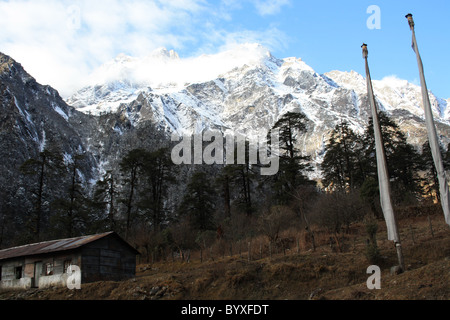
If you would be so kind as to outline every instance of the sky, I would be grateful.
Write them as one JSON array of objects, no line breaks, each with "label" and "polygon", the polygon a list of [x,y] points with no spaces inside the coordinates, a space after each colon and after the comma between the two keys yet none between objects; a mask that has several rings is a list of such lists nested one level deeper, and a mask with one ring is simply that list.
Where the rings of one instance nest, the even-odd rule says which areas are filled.
[{"label": "sky", "polygon": [[215,54],[242,43],[259,43],[268,48],[276,58],[299,57],[320,74],[334,70],[353,71],[365,75],[361,47],[362,43],[368,43],[371,74],[374,81],[393,76],[419,85],[419,75],[416,57],[411,47],[411,33],[405,15],[412,12],[416,23],[416,34],[425,69],[428,89],[441,98],[450,98],[450,64],[446,59],[450,50],[450,0],[397,0],[393,1],[377,0],[314,0],[127,0],[0,0],[0,50],[22,64],[26,70],[42,84],[50,85],[66,96],[81,88],[89,74],[121,53],[135,57],[142,57],[161,47],[176,51],[182,59],[195,57],[204,54]]}]

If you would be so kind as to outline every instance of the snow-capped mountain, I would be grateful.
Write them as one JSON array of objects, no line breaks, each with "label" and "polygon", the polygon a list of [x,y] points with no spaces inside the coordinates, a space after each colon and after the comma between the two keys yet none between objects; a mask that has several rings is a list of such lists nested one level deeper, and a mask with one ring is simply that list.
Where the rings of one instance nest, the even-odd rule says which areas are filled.
[{"label": "snow-capped mountain", "polygon": [[[325,74],[318,74],[301,59],[293,58],[277,59],[261,45],[249,44],[215,55],[204,55],[196,58],[182,59],[173,51],[160,49],[143,58],[134,58],[122,55],[98,69],[89,80],[89,84],[69,98],[63,99],[54,88],[41,85],[12,58],[0,53],[0,140],[3,147],[0,151],[0,199],[11,208],[21,208],[20,218],[32,205],[30,198],[24,195],[33,193],[36,181],[20,172],[19,168],[27,159],[37,159],[44,149],[59,150],[67,163],[82,153],[85,157],[77,172],[78,178],[91,186],[107,170],[116,168],[126,153],[135,148],[159,148],[167,145],[169,132],[191,133],[210,128],[246,134],[250,138],[266,132],[286,111],[303,111],[309,119],[307,134],[301,137],[300,146],[305,154],[311,155],[316,165],[320,163],[329,132],[341,121],[347,121],[358,133],[363,131],[370,117],[364,77],[354,72],[331,71]],[[394,77],[373,82],[380,109],[385,110],[396,120],[414,145],[420,146],[426,139],[420,87]],[[438,131],[445,147],[450,141],[450,99],[445,100],[430,94]],[[53,197],[65,192],[67,173],[54,177],[48,188],[53,190]],[[315,177],[320,178],[320,170],[316,170]]]},{"label": "snow-capped mountain", "polygon": [[[31,194],[35,191],[34,187],[37,182],[37,177],[21,174],[20,167],[29,159],[41,160],[40,153],[46,150],[54,153],[58,152],[63,156],[66,163],[73,162],[74,155],[85,155],[84,159],[80,160],[78,164],[77,178],[89,184],[90,180],[95,178],[97,164],[91,153],[87,152],[87,145],[80,128],[81,126],[92,127],[93,121],[86,115],[66,104],[55,89],[41,85],[23,69],[21,65],[6,55],[0,53],[0,140],[2,147],[0,151],[0,195],[1,205],[7,205],[23,209],[32,198]],[[64,181],[65,177],[61,172],[58,177],[53,179],[60,182]],[[67,190],[64,188],[58,187],[54,196]],[[49,183],[50,178],[46,177],[45,184]],[[24,190],[24,185],[30,188]],[[47,198],[46,202],[52,200]]]},{"label": "snow-capped mountain", "polygon": [[446,100],[442,103],[446,105],[444,113],[444,119],[448,121],[450,121],[450,98]]},{"label": "snow-capped mountain", "polygon": [[[27,215],[35,209],[38,186],[42,186],[42,197],[45,210],[50,210],[51,205],[57,199],[67,198],[71,183],[78,182],[90,193],[94,185],[107,169],[116,168],[125,154],[132,149],[139,147],[148,149],[161,147],[167,138],[150,124],[139,129],[133,128],[129,120],[116,113],[99,116],[88,115],[79,111],[67,104],[55,89],[39,84],[20,64],[10,57],[0,52],[0,140],[2,147],[0,151],[0,214],[7,212],[18,226],[23,225],[31,218]],[[60,157],[63,163],[53,164],[48,163],[49,155],[53,157]],[[20,168],[27,162],[32,164],[34,170],[28,170],[26,175]],[[43,151],[47,151],[44,160]]]},{"label": "snow-capped mountain", "polygon": [[[287,111],[303,111],[309,119],[308,132],[300,141],[300,148],[320,164],[329,131],[342,121],[347,121],[358,133],[363,131],[370,117],[364,77],[356,72],[331,71],[325,74],[318,74],[301,59],[293,58],[278,59],[262,46],[248,43],[218,54],[182,59],[174,52],[162,48],[143,58],[136,58],[120,55],[94,72],[87,86],[64,101],[53,88],[41,85],[10,57],[0,54],[0,105],[1,109],[0,137],[4,147],[0,153],[4,164],[1,168],[3,185],[8,186],[7,180],[16,181],[17,169],[25,160],[36,156],[45,148],[56,146],[62,151],[67,159],[80,152],[88,156],[81,176],[88,181],[97,179],[103,170],[116,165],[127,151],[137,147],[151,147],[162,141],[161,132],[193,133],[208,128],[216,128],[224,131],[239,132],[251,137],[263,134]],[[373,82],[380,108],[389,113],[406,133],[413,144],[420,146],[426,139],[420,87],[394,77]],[[439,135],[445,147],[450,141],[450,99],[446,100],[430,95]]]},{"label": "snow-capped mountain", "polygon": [[[358,132],[362,131],[370,117],[365,77],[355,72],[332,71],[325,74],[318,74],[301,59],[293,58],[277,59],[265,48],[258,44],[246,44],[215,55],[204,55],[196,58],[182,59],[174,52],[162,48],[143,58],[134,58],[122,55],[98,69],[90,79],[90,84],[67,99],[67,103],[86,113],[96,114],[109,113],[119,114],[135,126],[150,120],[170,132],[187,133],[198,132],[206,128],[219,128],[225,131],[230,130],[254,136],[271,127],[281,115],[288,111],[296,110],[304,112],[310,120],[309,131],[301,143],[304,152],[315,157],[320,156],[329,131],[339,122],[346,121]],[[426,139],[420,87],[394,77],[388,77],[373,83],[380,109],[391,115],[407,133],[412,143],[418,145]],[[439,98],[430,93],[433,109],[443,143],[449,143],[448,132],[450,121],[449,101]]]}]

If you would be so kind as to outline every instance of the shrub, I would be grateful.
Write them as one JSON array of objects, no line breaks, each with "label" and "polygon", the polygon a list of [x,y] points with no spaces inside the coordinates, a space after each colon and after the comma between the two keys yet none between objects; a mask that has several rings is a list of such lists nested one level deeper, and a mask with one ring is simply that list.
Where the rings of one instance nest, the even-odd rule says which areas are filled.
[{"label": "shrub", "polygon": [[367,234],[369,238],[366,243],[366,251],[365,253],[367,258],[369,262],[373,264],[377,264],[380,260],[381,257],[379,249],[377,243],[376,234],[378,230],[378,224],[376,220],[372,218],[370,218],[365,220],[365,227]]}]

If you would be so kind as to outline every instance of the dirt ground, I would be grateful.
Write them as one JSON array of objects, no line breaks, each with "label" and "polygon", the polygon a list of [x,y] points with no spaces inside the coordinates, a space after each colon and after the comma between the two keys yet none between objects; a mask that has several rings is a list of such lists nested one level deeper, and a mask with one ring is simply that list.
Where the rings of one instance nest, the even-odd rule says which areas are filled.
[{"label": "dirt ground", "polygon": [[[432,235],[427,216],[402,219],[399,223],[406,271],[400,274],[392,274],[391,267],[397,265],[397,257],[392,242],[386,240],[385,225],[383,221],[379,222],[378,245],[381,251],[381,259],[378,264],[381,269],[381,289],[368,290],[366,283],[370,275],[366,272],[370,264],[364,254],[366,238],[361,231],[355,238],[346,240],[348,245],[344,252],[336,252],[326,245],[320,246],[316,250],[306,249],[299,252],[295,250],[265,258],[249,261],[244,257],[235,256],[205,261],[192,260],[190,263],[172,260],[153,264],[138,264],[136,277],[126,281],[83,284],[81,290],[70,290],[65,288],[36,289],[25,291],[0,291],[0,300],[450,300],[450,229],[441,215],[432,215],[431,219],[433,227]],[[362,224],[355,228],[365,228]]]}]

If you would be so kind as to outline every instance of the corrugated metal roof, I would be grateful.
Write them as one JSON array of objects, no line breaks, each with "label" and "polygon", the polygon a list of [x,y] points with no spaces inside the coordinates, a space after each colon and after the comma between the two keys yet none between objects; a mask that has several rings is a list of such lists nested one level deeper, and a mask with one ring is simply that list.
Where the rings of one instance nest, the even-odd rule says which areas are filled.
[{"label": "corrugated metal roof", "polygon": [[107,232],[107,233],[85,236],[67,239],[55,240],[32,244],[0,250],[0,260],[2,260],[19,257],[37,255],[41,254],[75,249],[92,242],[105,237],[109,235],[114,234],[114,232]]}]

